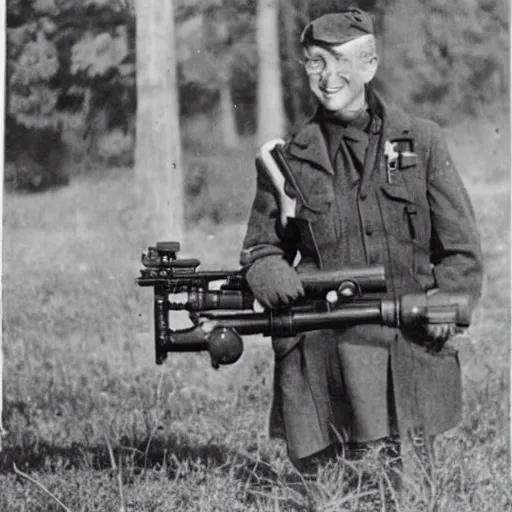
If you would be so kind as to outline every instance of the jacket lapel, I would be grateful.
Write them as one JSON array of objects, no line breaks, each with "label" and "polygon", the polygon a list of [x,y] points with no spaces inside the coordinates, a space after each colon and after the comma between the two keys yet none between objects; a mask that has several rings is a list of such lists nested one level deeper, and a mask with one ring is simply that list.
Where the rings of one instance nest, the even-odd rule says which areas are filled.
[{"label": "jacket lapel", "polygon": [[392,139],[404,137],[408,135],[410,131],[410,116],[398,107],[391,104],[386,104],[377,92],[371,86],[367,86],[367,97],[369,106],[372,113],[380,118],[380,123],[375,123],[373,129],[373,135],[381,134],[381,142]]},{"label": "jacket lapel", "polygon": [[320,169],[330,175],[334,175],[334,171],[330,160],[326,142],[323,134],[317,121],[314,118],[304,126],[291,140],[288,147],[288,153],[293,157],[300,160],[305,161]]},{"label": "jacket lapel", "polygon": [[386,104],[370,86],[367,90],[369,107],[372,113],[372,122],[370,130],[370,143],[365,164],[365,171],[361,187],[361,193],[365,192],[373,181],[383,179],[386,175],[386,161],[384,153],[385,142],[391,140],[410,136],[410,117],[402,110],[395,106]]},{"label": "jacket lapel", "polygon": [[385,116],[383,126],[383,141],[389,141],[395,139],[402,138],[410,136],[410,117],[403,111],[397,107],[391,106],[385,110]]}]

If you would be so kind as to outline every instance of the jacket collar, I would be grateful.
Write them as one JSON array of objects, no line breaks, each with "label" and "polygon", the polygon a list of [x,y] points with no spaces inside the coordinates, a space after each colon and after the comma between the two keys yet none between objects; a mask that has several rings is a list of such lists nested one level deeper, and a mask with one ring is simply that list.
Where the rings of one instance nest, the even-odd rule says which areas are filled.
[{"label": "jacket collar", "polygon": [[331,175],[334,175],[334,170],[329,155],[326,141],[316,115],[316,113],[293,137],[289,144],[288,153],[295,158],[306,161]]},{"label": "jacket collar", "polygon": [[[287,150],[289,155],[300,160],[306,161],[330,175],[334,175],[334,170],[330,159],[326,142],[321,127],[321,109],[317,108],[314,114],[292,137],[288,144]],[[369,86],[367,90],[367,99],[370,112],[372,114],[371,135],[382,135],[385,141],[408,136],[410,132],[410,117],[401,109],[393,105],[389,105]]]},{"label": "jacket collar", "polygon": [[405,136],[410,133],[411,118],[402,109],[395,105],[387,102],[375,91],[373,87],[367,87],[367,95],[370,112],[381,121],[374,126],[375,133],[382,133],[383,140],[388,140]]}]

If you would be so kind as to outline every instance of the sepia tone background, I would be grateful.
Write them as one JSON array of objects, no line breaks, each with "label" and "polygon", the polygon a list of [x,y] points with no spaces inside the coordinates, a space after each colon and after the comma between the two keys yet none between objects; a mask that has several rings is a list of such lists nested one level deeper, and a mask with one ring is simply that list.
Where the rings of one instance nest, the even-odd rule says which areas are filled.
[{"label": "sepia tone background", "polygon": [[[0,510],[61,510],[57,500],[17,473],[12,464],[35,479],[71,510],[292,510],[376,510],[380,490],[388,485],[378,461],[366,461],[361,473],[377,468],[367,490],[345,484],[338,467],[322,474],[317,488],[298,491],[283,445],[265,437],[272,382],[272,352],[268,340],[248,337],[242,361],[214,372],[205,354],[174,354],[162,368],[154,365],[150,291],[136,288],[140,252],[148,245],[170,237],[181,240],[183,256],[200,258],[204,269],[235,269],[255,186],[254,157],[258,143],[291,130],[315,109],[300,62],[299,33],[309,20],[349,2],[292,0],[164,0],[136,5],[131,0],[7,0],[7,92],[4,227],[4,436],[0,464]],[[373,14],[381,62],[374,84],[385,98],[443,125],[455,163],[472,197],[481,232],[486,263],[485,292],[469,333],[457,338],[465,385],[464,420],[459,427],[436,441],[439,454],[434,478],[426,490],[415,487],[396,501],[403,510],[490,511],[512,509],[512,490],[509,479],[509,418],[510,244],[509,12],[506,0],[352,1]],[[168,64],[166,83],[152,81],[151,55]],[[145,122],[142,114],[156,107],[162,115],[158,127]],[[136,54],[144,49],[150,56],[141,63]]]}]

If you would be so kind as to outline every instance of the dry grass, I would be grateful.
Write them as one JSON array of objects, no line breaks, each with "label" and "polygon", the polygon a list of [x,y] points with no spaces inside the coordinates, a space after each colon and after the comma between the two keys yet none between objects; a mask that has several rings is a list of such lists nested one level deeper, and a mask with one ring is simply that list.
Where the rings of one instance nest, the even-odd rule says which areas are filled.
[{"label": "dry grass", "polygon": [[[375,452],[355,468],[344,462],[325,467],[315,482],[302,481],[288,462],[283,444],[266,437],[267,413],[271,395],[272,356],[269,344],[247,339],[244,356],[238,364],[213,371],[205,354],[176,354],[162,368],[154,365],[150,312],[151,292],[135,287],[140,251],[153,241],[138,231],[130,171],[118,169],[93,178],[77,180],[67,188],[38,195],[7,195],[5,203],[4,281],[5,423],[8,433],[0,459],[0,511],[63,510],[54,498],[13,471],[13,462],[72,511],[121,511],[120,483],[125,511],[252,511],[372,510],[431,511],[491,511],[512,509],[512,488],[509,481],[508,422],[510,304],[509,299],[509,230],[510,208],[508,153],[500,144],[488,160],[480,156],[484,144],[477,136],[463,146],[461,137],[452,139],[453,154],[471,189],[484,242],[487,271],[485,293],[470,334],[458,340],[465,379],[465,411],[463,424],[436,442],[439,455],[433,478],[422,488],[412,481],[401,497],[392,492],[387,468]],[[192,228],[183,242],[183,255],[201,258],[204,268],[235,268],[244,228],[241,222],[214,226],[206,223]],[[229,183],[236,179],[239,168],[226,170]],[[486,175],[474,164],[487,161]]]}]

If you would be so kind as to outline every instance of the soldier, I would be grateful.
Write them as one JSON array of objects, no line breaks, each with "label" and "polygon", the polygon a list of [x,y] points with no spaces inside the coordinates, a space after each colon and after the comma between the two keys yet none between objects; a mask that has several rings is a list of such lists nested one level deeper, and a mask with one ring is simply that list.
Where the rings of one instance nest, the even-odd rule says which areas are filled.
[{"label": "soldier", "polygon": [[[241,264],[247,268],[247,280],[256,298],[267,308],[285,306],[304,293],[297,274],[307,268],[337,269],[347,265],[385,265],[388,297],[435,289],[470,293],[476,303],[482,284],[482,261],[479,237],[470,200],[449,154],[439,125],[410,115],[380,99],[371,86],[378,64],[372,21],[366,13],[356,8],[343,12],[324,15],[308,24],[301,35],[305,69],[311,90],[318,101],[317,111],[284,145],[285,154],[301,195],[287,182],[286,192],[297,200],[294,218],[284,226],[280,221],[276,192],[267,176],[261,160],[257,159],[257,189],[241,254]],[[272,339],[275,356],[274,394],[270,424],[271,435],[284,436],[291,461],[302,470],[340,446],[349,455],[380,440],[400,439],[402,452],[456,425],[461,415],[461,388],[460,369],[456,349],[444,343],[455,333],[453,324],[433,325],[414,331],[373,325],[353,326],[334,331],[317,331],[290,338]]]}]

